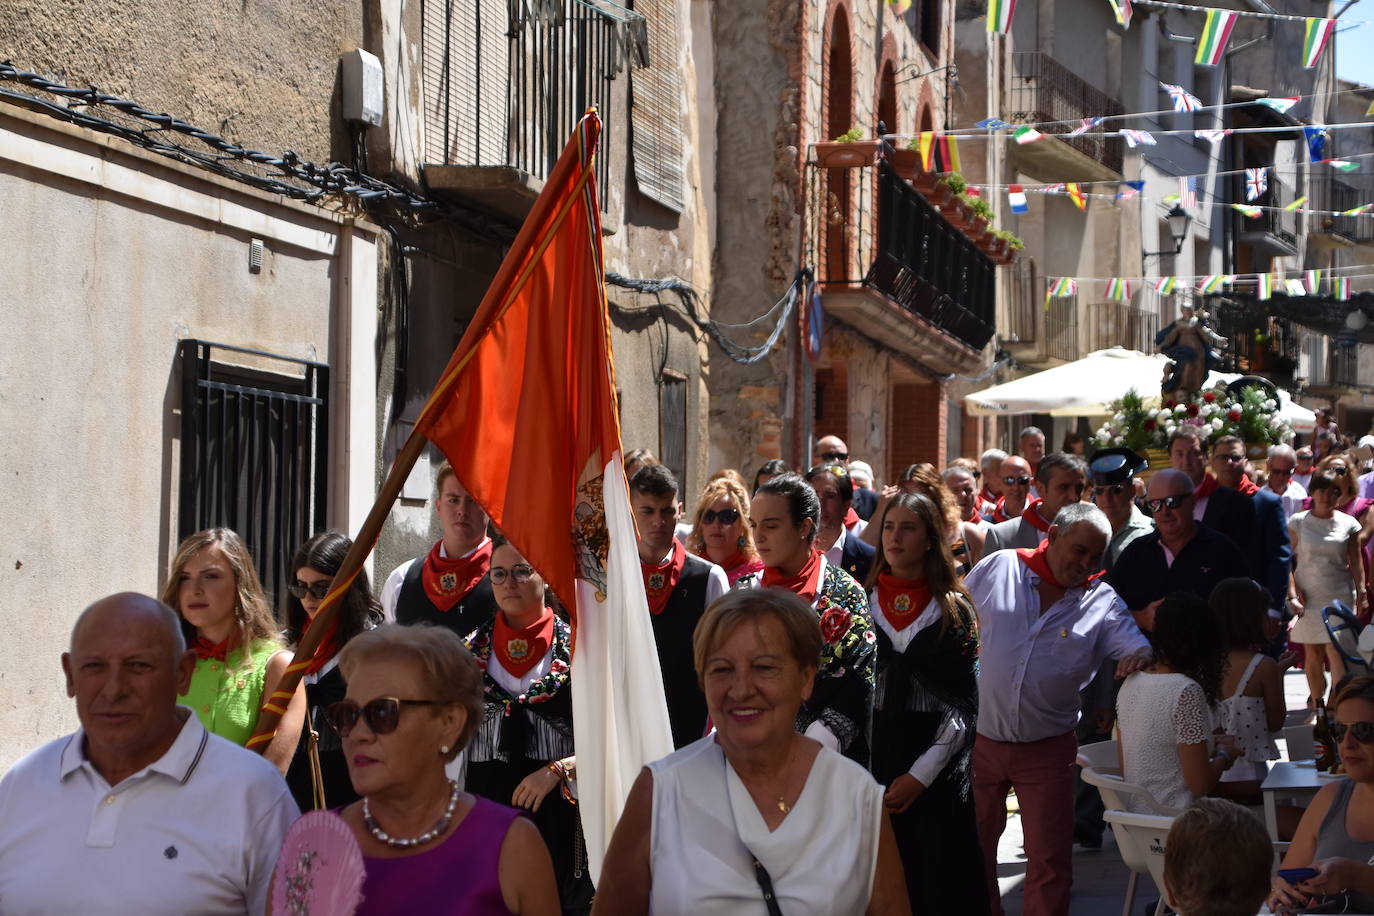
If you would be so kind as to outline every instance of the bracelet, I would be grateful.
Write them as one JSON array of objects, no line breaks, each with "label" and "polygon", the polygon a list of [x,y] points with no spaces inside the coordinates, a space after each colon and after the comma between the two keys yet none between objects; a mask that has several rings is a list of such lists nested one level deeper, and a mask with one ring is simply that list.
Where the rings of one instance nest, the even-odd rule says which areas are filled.
[{"label": "bracelet", "polygon": [[566,770],[560,761],[556,760],[548,763],[545,767],[557,777],[561,782],[566,782],[568,775]]}]

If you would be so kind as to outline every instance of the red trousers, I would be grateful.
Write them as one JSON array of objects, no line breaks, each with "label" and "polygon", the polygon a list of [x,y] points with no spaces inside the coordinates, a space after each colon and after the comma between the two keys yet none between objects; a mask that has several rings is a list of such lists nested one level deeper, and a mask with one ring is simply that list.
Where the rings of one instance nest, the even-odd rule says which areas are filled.
[{"label": "red trousers", "polygon": [[1023,916],[1068,916],[1072,874],[1076,739],[1073,731],[1063,735],[1028,743],[1006,743],[977,735],[973,755],[973,787],[980,840],[982,846],[994,916],[1002,915],[996,872],[998,842],[1006,824],[1006,801],[1009,789],[1015,790],[1019,804],[1027,865],[1024,889]]}]

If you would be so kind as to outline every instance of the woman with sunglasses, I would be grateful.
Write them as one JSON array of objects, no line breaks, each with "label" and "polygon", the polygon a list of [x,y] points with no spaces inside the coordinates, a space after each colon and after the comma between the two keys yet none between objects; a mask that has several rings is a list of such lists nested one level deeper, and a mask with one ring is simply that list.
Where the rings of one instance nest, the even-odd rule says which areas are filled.
[{"label": "woman with sunglasses", "polygon": [[[253,735],[264,698],[272,696],[293,655],[284,649],[272,611],[246,544],[236,532],[226,528],[211,528],[190,536],[179,545],[160,599],[179,613],[187,644],[198,660],[188,692],[178,700],[195,711],[206,730],[244,746]],[[298,688],[290,700],[264,756],[285,774],[294,755],[305,714],[305,692]]]},{"label": "woman with sunglasses", "polygon": [[728,478],[719,478],[708,482],[700,497],[686,547],[697,555],[713,562],[725,571],[729,583],[732,587],[743,575],[760,571],[763,567],[750,530],[748,512],[748,495],[743,486]]},{"label": "woman with sunglasses", "polygon": [[741,577],[736,589],[780,587],[797,595],[811,606],[818,617],[823,638],[821,661],[812,695],[803,703],[797,722],[804,734],[866,766],[869,754],[869,719],[873,681],[873,656],[876,639],[868,617],[867,595],[848,572],[830,564],[814,544],[820,516],[820,499],[802,477],[789,473],[772,479],[762,486],[751,502],[749,520],[764,569]]},{"label": "woman with sunglasses", "polygon": [[493,552],[489,574],[498,607],[495,617],[472,633],[466,641],[483,673],[484,712],[467,754],[466,788],[487,799],[527,809],[550,851],[563,913],[589,913],[593,894],[578,813],[567,784],[575,777],[570,669],[569,626],[550,608],[544,579],[510,543],[499,543]]},{"label": "woman with sunglasses", "polygon": [[870,578],[870,612],[876,626],[877,642],[872,774],[885,789],[884,806],[890,815],[914,913],[988,913],[983,857],[978,838],[971,779],[971,762],[978,707],[977,675],[978,641],[973,603],[955,571],[954,560],[941,531],[944,519],[935,503],[923,494],[900,494],[875,519],[881,538]]},{"label": "woman with sunglasses", "polygon": [[408,626],[389,624],[358,634],[339,651],[338,664],[348,685],[345,698],[326,709],[329,721],[341,736],[350,778],[362,799],[337,810],[362,849],[365,871],[359,915],[418,913],[454,916],[476,913],[557,914],[559,905],[549,855],[536,829],[516,809],[464,792],[446,776],[445,767],[468,743],[483,721],[482,674],[461,639],[446,628],[423,624]]},{"label": "woman with sunglasses", "polygon": [[1309,486],[1311,508],[1297,512],[1288,521],[1294,559],[1287,602],[1294,615],[1290,631],[1293,642],[1302,645],[1305,651],[1304,671],[1309,685],[1309,705],[1326,696],[1325,672],[1321,661],[1323,654],[1332,671],[1333,681],[1339,681],[1345,672],[1344,661],[1337,647],[1331,642],[1322,617],[1322,610],[1338,600],[1361,615],[1366,612],[1366,592],[1360,541],[1361,524],[1336,506],[1342,495],[1338,473],[1328,468],[1315,474]]},{"label": "woman with sunglasses", "polygon": [[1314,868],[1317,875],[1294,884],[1277,875],[1272,879],[1270,906],[1274,912],[1305,912],[1315,896],[1348,896],[1344,909],[1334,908],[1322,912],[1374,913],[1374,868],[1367,863],[1374,861],[1374,677],[1364,676],[1350,679],[1337,693],[1334,704],[1335,723],[1332,729],[1346,778],[1325,785],[1304,812],[1280,869]]},{"label": "woman with sunglasses", "polygon": [[[324,709],[344,698],[346,687],[338,662],[338,651],[355,637],[382,622],[381,604],[373,597],[366,572],[361,570],[343,597],[334,621],[302,678],[307,703],[306,724],[285,778],[301,811],[349,804],[359,798],[349,779],[341,739],[324,714]],[[286,638],[295,646],[309,630],[353,541],[336,530],[315,535],[296,550],[288,568],[294,574],[283,607]]]}]

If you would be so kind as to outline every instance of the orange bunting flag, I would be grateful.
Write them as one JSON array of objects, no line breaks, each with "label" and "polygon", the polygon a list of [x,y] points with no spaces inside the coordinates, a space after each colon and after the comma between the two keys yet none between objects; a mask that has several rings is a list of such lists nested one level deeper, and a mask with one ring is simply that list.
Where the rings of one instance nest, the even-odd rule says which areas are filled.
[{"label": "orange bunting flag", "polygon": [[612,830],[640,768],[673,749],[622,459],[607,306],[604,292],[602,238],[594,163],[602,121],[589,112],[577,126],[417,422],[415,429],[443,449],[458,479],[569,610],[574,628],[572,671],[579,805],[593,881],[598,877]]}]

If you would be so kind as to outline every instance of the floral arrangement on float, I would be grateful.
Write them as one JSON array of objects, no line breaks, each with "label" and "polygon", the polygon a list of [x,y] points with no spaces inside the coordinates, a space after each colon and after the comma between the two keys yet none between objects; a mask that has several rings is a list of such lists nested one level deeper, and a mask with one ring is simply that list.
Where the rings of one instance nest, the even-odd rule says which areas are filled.
[{"label": "floral arrangement on float", "polygon": [[1134,389],[1109,405],[1110,417],[1096,432],[1094,444],[1098,448],[1125,446],[1147,455],[1153,468],[1160,459],[1166,467],[1169,439],[1180,426],[1197,427],[1203,442],[1209,444],[1224,436],[1237,436],[1247,443],[1247,452],[1252,458],[1264,456],[1271,445],[1291,442],[1295,432],[1278,414],[1279,402],[1259,385],[1248,386],[1237,395],[1222,385],[1194,393],[1151,400],[1158,406],[1152,406]]}]

